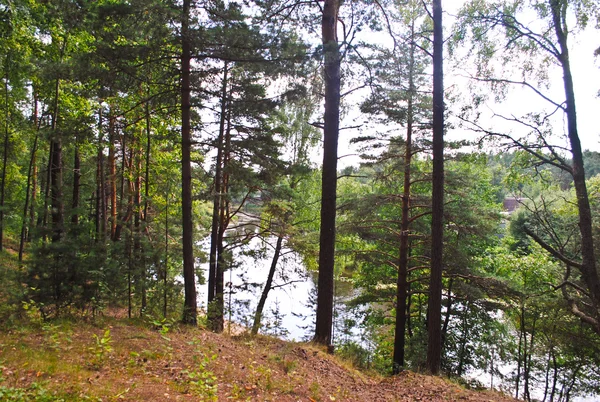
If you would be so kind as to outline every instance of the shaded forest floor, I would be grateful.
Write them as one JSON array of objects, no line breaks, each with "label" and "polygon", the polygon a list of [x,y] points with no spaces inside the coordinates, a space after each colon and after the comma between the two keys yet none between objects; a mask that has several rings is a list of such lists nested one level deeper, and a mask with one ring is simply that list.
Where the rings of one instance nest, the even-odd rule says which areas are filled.
[{"label": "shaded forest floor", "polygon": [[355,370],[347,363],[310,344],[285,342],[271,337],[230,336],[212,333],[203,329],[177,326],[171,329],[144,323],[112,318],[100,318],[91,323],[68,321],[32,324],[26,327],[0,330],[0,400],[29,401],[68,401],[91,400],[159,401],[168,400],[191,401],[205,400],[298,401],[506,401],[513,400],[496,393],[471,391],[441,378],[425,376],[409,372],[393,378],[385,378]]}]

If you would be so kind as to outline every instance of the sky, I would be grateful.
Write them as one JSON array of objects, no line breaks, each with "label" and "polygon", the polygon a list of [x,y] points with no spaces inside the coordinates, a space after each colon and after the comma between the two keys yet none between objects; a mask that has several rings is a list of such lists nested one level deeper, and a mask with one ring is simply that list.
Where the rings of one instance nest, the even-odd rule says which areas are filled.
[{"label": "sky", "polygon": [[[592,26],[588,26],[584,31],[573,33],[568,37],[571,67],[574,81],[579,134],[584,149],[600,151],[600,125],[597,121],[597,117],[600,112],[600,58],[594,55],[595,50],[600,48],[600,38],[599,31]],[[499,105],[499,110],[517,114],[538,109],[547,105],[543,100],[529,90],[514,88],[509,94],[504,104],[490,106],[495,112]],[[454,20],[454,16],[466,1],[462,0],[447,0],[442,2],[445,12],[445,22],[446,34]],[[550,77],[551,86],[548,90],[554,100],[564,100],[563,76],[561,71],[555,71]],[[561,120],[555,128],[558,134],[563,133],[565,124]],[[451,71],[450,76],[446,77],[446,82],[452,84],[453,80],[452,74],[461,74],[461,71]],[[534,24],[538,17],[534,13],[524,17]],[[570,20],[570,26],[574,25]]]},{"label": "sky", "polygon": [[600,151],[600,125],[597,118],[600,117],[600,99],[599,95],[600,87],[600,58],[594,56],[594,51],[600,47],[600,36],[599,31],[591,28],[582,34],[580,38],[574,38],[574,44],[570,45],[572,54],[571,59],[574,81],[579,123],[579,134],[581,138],[584,149],[588,149],[596,151]]},{"label": "sky", "polygon": [[[600,152],[600,125],[597,121],[597,117],[600,113],[600,58],[594,56],[594,51],[600,47],[600,36],[598,30],[593,27],[589,27],[584,31],[569,36],[570,57],[575,89],[579,134],[583,148]],[[537,111],[548,105],[531,91],[516,87],[509,91],[506,98],[500,103],[489,102],[482,110],[484,118],[482,124],[500,131],[521,130],[523,128],[509,124],[497,117],[491,117],[496,113],[506,116],[519,116],[528,112]],[[360,163],[356,150],[349,143],[351,138],[359,134],[355,129],[340,132],[339,159],[339,168]],[[467,72],[470,66],[463,68],[452,68],[452,59],[445,62],[445,88],[467,87],[463,77]],[[448,36],[455,17],[464,0],[443,1],[445,34]],[[548,94],[559,102],[564,99],[562,72],[557,69],[550,74]],[[553,136],[559,144],[566,131],[566,123],[562,115],[553,123]],[[460,128],[448,132],[448,139],[477,139],[476,134]],[[356,124],[347,116],[341,123],[342,127]],[[532,14],[529,18],[533,23],[538,17]],[[320,156],[316,156],[315,161],[319,160]]]}]

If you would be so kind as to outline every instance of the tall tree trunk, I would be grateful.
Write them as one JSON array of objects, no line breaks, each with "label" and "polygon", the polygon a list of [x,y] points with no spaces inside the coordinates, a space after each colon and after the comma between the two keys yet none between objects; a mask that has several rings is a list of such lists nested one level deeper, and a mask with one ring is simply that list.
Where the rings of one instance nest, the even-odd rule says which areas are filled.
[{"label": "tall tree trunk", "polygon": [[8,157],[9,135],[9,123],[10,119],[9,98],[9,82],[10,60],[10,54],[7,55],[5,60],[6,64],[5,69],[5,122],[4,133],[3,156],[3,160],[2,171],[0,181],[0,251],[3,250],[4,228],[5,191],[6,183],[6,174]]},{"label": "tall tree trunk", "polygon": [[[407,285],[407,306],[406,311],[407,309],[406,326],[406,331],[409,338],[410,338],[414,335],[412,327],[412,323],[410,311],[411,311],[412,304],[411,289],[411,285],[410,280]],[[410,246],[409,248],[409,258],[411,254],[410,251]]]},{"label": "tall tree trunk", "polygon": [[596,266],[593,232],[592,227],[592,215],[586,183],[582,150],[578,131],[573,79],[570,66],[569,52],[567,42],[568,30],[566,24],[566,15],[568,2],[560,0],[549,0],[551,7],[555,32],[560,48],[559,61],[563,71],[563,78],[566,103],[567,131],[572,153],[572,173],[579,215],[579,227],[581,235],[581,246],[582,262],[580,270],[583,279],[589,291],[595,317],[586,317],[572,306],[572,310],[584,320],[593,325],[596,332],[600,334],[600,278]]},{"label": "tall tree trunk", "polygon": [[227,101],[228,85],[228,63],[225,61],[223,73],[221,93],[221,105],[219,125],[219,131],[217,141],[217,154],[215,168],[213,206],[210,250],[209,263],[208,298],[207,302],[208,308],[208,318],[209,326],[213,331],[217,331],[218,327],[217,319],[219,307],[216,305],[217,271],[218,261],[220,257],[218,252],[221,203],[223,198],[223,182],[222,178],[225,141],[225,132]]},{"label": "tall tree trunk", "polygon": [[454,280],[453,278],[450,278],[448,282],[447,297],[447,303],[445,316],[444,321],[442,328],[442,347],[444,346],[447,336],[448,328],[450,320],[452,313],[452,288]]},{"label": "tall tree trunk", "polygon": [[[134,143],[131,144],[129,154],[129,162],[127,162],[127,158],[125,154],[125,137],[123,134],[122,139],[122,147],[123,151],[121,177],[120,200],[120,211],[127,211],[119,215],[119,221],[117,227],[116,237],[115,241],[120,240],[124,228],[127,224],[127,230],[125,231],[128,262],[128,271],[130,292],[129,296],[130,300],[129,305],[129,317],[132,318],[133,298],[136,292],[134,285],[138,278],[137,265],[134,252],[134,236],[135,236],[133,224],[134,220],[131,218],[134,207],[134,182],[130,179],[135,173],[133,170],[133,162]],[[125,197],[125,171],[129,171],[127,182],[128,195],[127,200],[127,209],[123,208],[123,201]]]},{"label": "tall tree trunk", "polygon": [[576,381],[579,377],[579,371],[581,368],[581,366],[578,366],[574,368],[570,381],[565,393],[565,397],[564,401],[566,402],[570,402],[571,398],[571,393],[573,388]]},{"label": "tall tree trunk", "polygon": [[[115,125],[115,118],[113,108],[111,105],[109,112],[108,136],[109,146],[108,158],[109,170],[109,178],[110,210],[110,226],[111,224],[110,236],[113,241],[116,237],[117,225],[117,188],[116,179],[117,181],[116,172],[116,148],[115,144],[116,140]],[[125,152],[124,148],[122,152]]]},{"label": "tall tree trunk", "polygon": [[531,373],[532,359],[535,337],[536,333],[535,329],[536,321],[536,317],[534,316],[532,321],[530,339],[528,347],[529,353],[528,351],[527,362],[524,372],[524,396],[527,401],[531,401],[530,388],[530,381]]},{"label": "tall tree trunk", "polygon": [[494,389],[494,376],[495,350],[493,346],[490,349],[490,390],[493,391]]},{"label": "tall tree trunk", "polygon": [[[18,260],[21,262],[23,258],[24,248],[24,243],[31,240],[31,230],[34,226],[35,216],[35,206],[36,180],[37,169],[36,168],[36,156],[39,137],[38,102],[36,93],[34,88],[33,93],[33,126],[36,133],[31,152],[31,156],[28,171],[26,198],[24,208],[23,221],[20,240]],[[27,223],[28,217],[28,210],[29,212],[29,224]]]},{"label": "tall tree trunk", "polygon": [[217,242],[217,260],[215,290],[215,304],[216,308],[215,313],[215,332],[222,332],[224,328],[224,278],[227,267],[227,262],[225,258],[225,246],[224,242],[225,234],[230,221],[229,210],[230,205],[228,193],[229,189],[229,173],[227,172],[230,159],[231,145],[231,137],[230,110],[227,113],[227,121],[225,133],[225,140],[223,160],[222,185],[222,192],[220,209],[219,228]]},{"label": "tall tree trunk", "polygon": [[553,346],[550,346],[546,362],[546,367],[544,379],[544,393],[542,401],[546,401],[548,394],[549,388],[550,372],[551,362],[551,358]]},{"label": "tall tree trunk", "polygon": [[128,291],[128,318],[130,319],[132,318],[133,302],[133,288],[132,284],[133,280],[133,266],[132,239],[131,223],[129,233],[126,233],[126,238],[125,243],[127,259],[127,269]]},{"label": "tall tree trunk", "polygon": [[463,314],[462,320],[461,327],[462,332],[459,347],[458,356],[459,362],[458,360],[457,370],[456,374],[460,377],[464,375],[464,367],[466,356],[466,347],[470,337],[468,323],[468,315],[470,307],[470,301],[467,301]]},{"label": "tall tree trunk", "polygon": [[166,319],[168,310],[167,302],[168,288],[167,290],[168,274],[169,252],[169,208],[170,188],[169,184],[165,202],[165,252],[163,272],[163,315]]},{"label": "tall tree trunk", "polygon": [[340,73],[341,57],[338,46],[337,27],[340,0],[324,0],[322,23],[322,40],[324,52],[325,108],[324,117],[322,187],[320,236],[319,247],[319,263],[316,323],[314,341],[323,345],[327,345],[331,351],[332,339],[334,286],[335,248],[336,195],[337,191],[337,153],[339,132],[340,104]]},{"label": "tall tree trunk", "polygon": [[[414,98],[415,94],[414,81],[414,68],[415,44],[413,39],[410,49],[409,72],[409,89],[407,111],[407,123],[404,162],[404,177],[402,203],[401,232],[396,294],[396,309],[394,343],[393,362],[393,374],[399,374],[404,367],[405,341],[407,309],[408,281],[408,259],[409,247],[411,172],[412,155],[413,151],[412,146],[412,139],[414,116]],[[414,21],[411,28],[414,35]]]},{"label": "tall tree trunk", "polygon": [[[59,92],[60,88],[60,79],[57,77],[55,85],[55,93],[51,127],[52,129],[52,139],[50,145],[50,168],[49,181],[51,204],[52,232],[51,240],[53,244],[59,243],[63,236],[64,218],[63,211],[62,188],[62,148],[60,135],[58,131]],[[53,273],[54,301],[56,308],[56,316],[59,316],[59,309],[62,296],[61,285],[62,280],[59,272],[60,258],[60,252],[55,254],[53,264]]]},{"label": "tall tree trunk", "polygon": [[553,373],[553,379],[551,392],[550,397],[550,402],[554,402],[554,397],[556,393],[558,378],[558,369],[556,355],[553,350],[552,353]]},{"label": "tall tree trunk", "polygon": [[51,203],[52,229],[52,243],[58,242],[62,238],[64,222],[62,198],[62,147],[60,139],[52,140],[51,146],[52,162],[50,173]]},{"label": "tall tree trunk", "polygon": [[226,225],[226,214],[224,201],[222,199],[219,216],[219,226],[217,240],[217,259],[215,285],[215,297],[213,303],[211,322],[211,328],[214,332],[221,333],[224,329],[224,275],[226,267],[226,262],[224,252],[225,250],[224,241]]},{"label": "tall tree trunk", "polygon": [[95,216],[96,242],[105,240],[106,230],[106,203],[105,192],[104,169],[103,130],[103,119],[102,108],[100,108],[98,114],[98,132],[99,130],[98,144],[96,177],[96,211]]},{"label": "tall tree trunk", "polygon": [[29,207],[30,192],[30,188],[32,183],[33,175],[33,169],[35,162],[35,157],[37,149],[38,138],[39,138],[38,134],[36,133],[33,146],[32,145],[31,156],[28,171],[26,191],[26,196],[23,213],[23,220],[22,224],[20,240],[18,258],[19,262],[21,262],[23,258],[24,248],[24,244],[26,239],[27,225],[27,215]]},{"label": "tall tree trunk", "polygon": [[[119,196],[117,217],[116,218],[116,226],[112,241],[116,241],[120,240],[122,231],[124,226],[129,223],[133,212],[133,184],[130,178],[126,178],[126,171],[132,172],[133,168],[133,154],[134,144],[131,145],[129,150],[130,154],[127,158],[126,137],[124,132],[121,135],[121,172]],[[127,180],[128,195],[127,208],[124,207],[126,182]]]},{"label": "tall tree trunk", "polygon": [[33,170],[31,176],[31,200],[29,204],[29,224],[28,229],[26,235],[26,241],[30,242],[32,238],[32,229],[35,227],[36,217],[37,186],[38,169],[37,164],[37,152],[33,155],[32,168]]},{"label": "tall tree trunk", "polygon": [[433,0],[433,22],[434,28],[433,51],[433,142],[432,211],[431,246],[431,269],[429,285],[428,318],[428,326],[427,369],[433,375],[439,374],[441,362],[441,306],[443,259],[443,224],[444,202],[444,100],[443,73],[443,41],[442,18],[442,7],[441,0]]},{"label": "tall tree trunk", "polygon": [[146,140],[145,167],[144,190],[144,206],[143,215],[144,225],[148,225],[148,211],[149,203],[150,169],[151,143],[151,125],[149,104],[150,103],[146,102],[145,107],[146,131]]},{"label": "tall tree trunk", "polygon": [[60,79],[56,78],[55,91],[54,108],[52,118],[52,127],[53,139],[51,143],[50,184],[51,194],[52,238],[53,243],[60,241],[63,235],[64,218],[63,211],[62,188],[62,142],[57,128],[58,122]]},{"label": "tall tree trunk", "polygon": [[526,342],[525,319],[525,310],[524,301],[521,301],[520,316],[520,324],[518,345],[517,364],[517,371],[515,389],[515,399],[519,399],[519,390],[521,374],[523,369],[524,362],[526,358]]},{"label": "tall tree trunk", "polygon": [[[71,221],[76,227],[79,222],[79,217],[78,210],[79,206],[81,173],[80,164],[80,157],[79,148],[76,143],[74,151],[73,176],[72,210]],[[77,138],[76,141],[77,144]]]},{"label": "tall tree trunk", "polygon": [[[144,194],[143,223],[144,227],[147,231],[148,225],[149,191],[150,169],[151,138],[151,125],[149,104],[147,101],[145,105],[146,139],[145,163]],[[146,269],[145,253],[142,257],[143,271],[143,277],[145,282],[147,274]],[[142,304],[144,309],[146,306],[145,286],[144,289],[143,302]],[[166,304],[165,302],[164,315],[166,319]],[[166,269],[165,271],[165,280],[166,278]]]},{"label": "tall tree trunk", "polygon": [[135,265],[139,267],[138,271],[140,276],[140,288],[141,297],[140,316],[142,316],[147,307],[147,275],[144,254],[142,249],[141,236],[142,232],[141,227],[141,213],[142,215],[141,204],[142,164],[141,149],[137,149],[135,158],[137,159],[136,164],[136,177],[134,185],[134,229],[133,233],[134,237],[134,257]]},{"label": "tall tree trunk", "polygon": [[181,37],[182,41],[181,68],[181,102],[182,124],[182,220],[183,232],[182,236],[183,254],[184,299],[183,322],[187,324],[197,325],[197,307],[193,247],[193,230],[192,197],[191,141],[191,98],[190,77],[191,69],[190,65],[191,57],[191,48],[189,26],[191,0],[183,0]]},{"label": "tall tree trunk", "polygon": [[94,194],[95,198],[95,210],[94,217],[95,237],[95,241],[98,242],[101,237],[101,202],[102,196],[101,196],[100,173],[100,160],[99,155],[97,155],[96,162],[96,186]]},{"label": "tall tree trunk", "polygon": [[275,274],[279,258],[281,253],[283,241],[283,236],[281,233],[278,237],[275,249],[267,279],[264,287],[254,316],[254,320],[251,332],[255,336],[260,328],[262,316],[265,304],[269,293],[272,288],[273,279]]},{"label": "tall tree trunk", "polygon": [[47,236],[46,233],[48,213],[48,206],[50,199],[50,180],[52,161],[52,141],[50,141],[48,153],[48,158],[46,166],[46,173],[43,177],[42,185],[43,189],[44,199],[43,212],[41,216],[38,216],[37,226],[43,228],[44,235],[43,236],[45,242]]}]

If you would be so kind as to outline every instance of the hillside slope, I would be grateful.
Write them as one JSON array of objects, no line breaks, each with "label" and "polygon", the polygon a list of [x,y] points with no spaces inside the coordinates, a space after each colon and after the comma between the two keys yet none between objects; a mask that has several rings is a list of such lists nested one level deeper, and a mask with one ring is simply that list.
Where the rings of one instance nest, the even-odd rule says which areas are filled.
[{"label": "hillside slope", "polygon": [[202,400],[301,401],[506,401],[513,400],[494,393],[466,390],[445,380],[408,372],[393,378],[377,377],[356,371],[344,363],[309,344],[283,342],[275,338],[219,335],[197,328],[151,328],[147,325],[134,325],[125,320],[104,319],[91,324],[66,322],[38,325],[25,329],[0,330],[0,400],[72,401],[89,400],[161,401],[165,400],[194,401]]}]

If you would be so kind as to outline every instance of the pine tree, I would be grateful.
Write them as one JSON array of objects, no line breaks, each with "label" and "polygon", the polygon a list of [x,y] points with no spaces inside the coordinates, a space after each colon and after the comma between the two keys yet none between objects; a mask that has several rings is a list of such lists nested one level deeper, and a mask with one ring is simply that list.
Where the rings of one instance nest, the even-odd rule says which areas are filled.
[{"label": "pine tree", "polygon": [[434,29],[433,48],[433,141],[432,214],[431,249],[431,267],[429,287],[428,316],[428,333],[427,370],[434,375],[440,374],[442,340],[441,333],[441,305],[443,261],[443,240],[444,232],[443,228],[444,210],[444,98],[443,75],[443,41],[442,8],[441,0],[433,0],[433,25]]},{"label": "pine tree", "polygon": [[322,185],[321,218],[319,249],[319,266],[316,323],[314,341],[321,344],[331,347],[332,338],[335,241],[335,232],[337,185],[337,152],[339,131],[340,107],[340,86],[341,82],[340,73],[341,58],[338,41],[337,29],[340,0],[326,0],[323,7],[322,24],[322,41],[324,52],[325,113],[324,115]]}]

